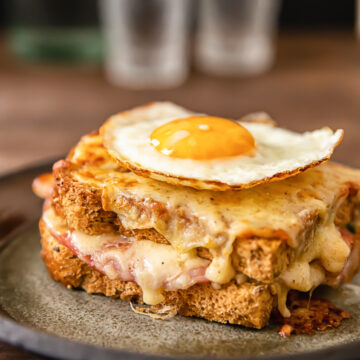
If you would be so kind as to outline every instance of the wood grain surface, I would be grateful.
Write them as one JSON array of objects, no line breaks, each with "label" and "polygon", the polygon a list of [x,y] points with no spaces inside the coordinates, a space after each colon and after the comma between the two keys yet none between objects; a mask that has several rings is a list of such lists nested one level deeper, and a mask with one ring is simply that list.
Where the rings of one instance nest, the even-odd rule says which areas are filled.
[{"label": "wood grain surface", "polygon": [[12,61],[3,46],[0,56],[0,174],[37,161],[65,153],[84,134],[100,126],[110,114],[153,100],[171,100],[195,110],[235,118],[249,112],[263,110],[268,112],[283,126],[302,131],[327,125],[334,128],[342,126],[345,130],[344,142],[336,152],[336,160],[360,167],[360,157],[355,156],[360,149],[358,138],[360,127],[360,45],[351,33],[326,33],[305,35],[289,34],[279,39],[278,59],[273,69],[264,75],[245,79],[225,79],[207,76],[195,71],[184,85],[176,89],[155,91],[132,91],[112,86],[105,79],[100,69],[31,65]]},{"label": "wood grain surface", "polygon": [[[65,154],[81,135],[99,127],[109,115],[136,105],[155,100],[170,100],[197,111],[235,118],[252,111],[265,111],[271,114],[281,126],[300,131],[310,130],[320,127],[345,128],[345,138],[333,157],[338,161],[360,167],[360,143],[358,139],[360,132],[360,44],[351,33],[318,33],[281,35],[278,44],[278,58],[272,70],[264,75],[242,79],[228,79],[206,76],[195,70],[184,85],[176,89],[152,91],[133,91],[112,86],[105,80],[101,69],[27,64],[11,58],[6,49],[4,41],[0,42],[0,174],[46,159]],[[37,359],[41,358],[13,347],[0,343],[0,359]]]}]

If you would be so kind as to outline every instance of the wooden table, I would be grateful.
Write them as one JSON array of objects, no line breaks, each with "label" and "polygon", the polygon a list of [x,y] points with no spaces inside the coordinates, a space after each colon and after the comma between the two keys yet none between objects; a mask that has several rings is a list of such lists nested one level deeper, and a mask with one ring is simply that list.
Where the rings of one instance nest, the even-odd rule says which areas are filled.
[{"label": "wooden table", "polygon": [[[345,129],[345,138],[333,157],[340,162],[360,167],[360,143],[358,139],[360,132],[360,46],[351,33],[310,34],[288,34],[280,37],[277,62],[273,69],[264,75],[245,79],[225,79],[206,76],[194,71],[186,83],[177,89],[154,91],[132,91],[115,87],[106,82],[100,69],[48,66],[33,66],[18,64],[11,60],[3,45],[0,50],[0,173],[4,173],[27,165],[66,153],[81,135],[97,128],[109,115],[136,105],[155,100],[170,100],[198,111],[235,118],[252,111],[268,111],[282,126],[301,131],[309,130],[324,126]],[[0,359],[40,359],[2,343],[0,349]]]}]

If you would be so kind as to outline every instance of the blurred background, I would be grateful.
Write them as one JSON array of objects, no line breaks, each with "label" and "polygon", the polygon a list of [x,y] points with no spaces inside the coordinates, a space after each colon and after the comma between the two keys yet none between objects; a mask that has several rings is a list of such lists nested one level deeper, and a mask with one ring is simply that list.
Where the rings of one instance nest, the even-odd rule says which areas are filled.
[{"label": "blurred background", "polygon": [[360,167],[360,15],[360,4],[353,0],[101,0],[0,0],[0,174],[28,165],[61,156],[83,135],[99,127],[110,114],[147,102],[158,100],[169,100],[197,111],[232,118],[237,118],[252,111],[266,111],[282,126],[299,131],[311,130],[324,126],[345,129],[345,136],[342,144],[336,152],[335,159],[344,163]]}]

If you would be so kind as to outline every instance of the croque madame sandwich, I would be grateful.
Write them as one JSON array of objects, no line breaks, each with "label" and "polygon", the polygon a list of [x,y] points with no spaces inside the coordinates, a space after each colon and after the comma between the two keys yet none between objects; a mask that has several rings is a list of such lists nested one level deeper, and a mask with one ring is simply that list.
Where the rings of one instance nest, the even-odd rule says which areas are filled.
[{"label": "croque madame sandwich", "polygon": [[321,284],[336,286],[343,281],[350,281],[359,266],[360,197],[359,193],[360,171],[327,161],[344,134],[341,130],[333,131],[327,128],[301,134],[279,128],[263,113],[253,114],[236,121],[199,114],[167,102],[158,102],[135,108],[112,116],[99,131],[83,137],[66,158],[55,163],[52,174],[45,174],[34,180],[34,192],[46,199],[40,224],[43,259],[52,277],[69,288],[83,288],[90,294],[98,293],[139,304],[148,304],[153,310],[170,309],[173,314],[199,317],[218,322],[238,324],[259,329],[267,325],[274,308],[285,318],[291,316],[287,300],[289,290],[310,293]]}]

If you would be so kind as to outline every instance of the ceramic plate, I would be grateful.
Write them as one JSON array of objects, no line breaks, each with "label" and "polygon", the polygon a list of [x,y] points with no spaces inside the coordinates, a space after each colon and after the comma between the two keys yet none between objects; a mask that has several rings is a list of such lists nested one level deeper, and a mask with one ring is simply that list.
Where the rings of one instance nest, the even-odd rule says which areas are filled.
[{"label": "ceramic plate", "polygon": [[348,359],[357,358],[357,354],[360,349],[360,278],[338,290],[323,289],[321,295],[331,299],[336,305],[351,313],[351,319],[344,321],[340,328],[319,332],[312,336],[300,335],[285,339],[280,337],[277,332],[279,325],[272,324],[260,331],[248,329],[240,326],[216,324],[199,319],[177,316],[168,320],[155,320],[132,312],[129,303],[95,295],[91,296],[82,291],[68,290],[50,279],[39,256],[40,247],[37,220],[41,212],[41,201],[31,193],[31,181],[36,175],[49,170],[51,165],[45,165],[32,168],[4,177],[0,180],[0,338],[5,341],[48,356],[70,359],[153,359],[157,358],[176,359],[197,357],[204,358],[230,358],[243,359],[257,357],[269,359],[314,359],[326,357],[330,359]]}]

